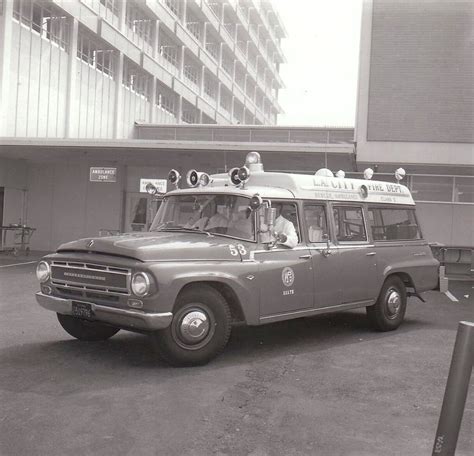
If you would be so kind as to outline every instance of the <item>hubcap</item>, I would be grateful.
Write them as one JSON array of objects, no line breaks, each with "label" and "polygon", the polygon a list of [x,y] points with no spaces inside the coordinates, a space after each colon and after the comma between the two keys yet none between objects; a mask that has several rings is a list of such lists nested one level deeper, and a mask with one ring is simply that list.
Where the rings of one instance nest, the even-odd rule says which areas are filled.
[{"label": "hubcap", "polygon": [[394,289],[390,289],[387,296],[387,306],[388,314],[389,318],[394,318],[399,314],[401,306],[401,297],[398,291]]},{"label": "hubcap", "polygon": [[198,343],[204,339],[207,335],[209,333],[210,325],[208,316],[202,311],[195,310],[186,314],[181,321],[179,328],[181,338],[185,343],[190,344],[194,344]]}]

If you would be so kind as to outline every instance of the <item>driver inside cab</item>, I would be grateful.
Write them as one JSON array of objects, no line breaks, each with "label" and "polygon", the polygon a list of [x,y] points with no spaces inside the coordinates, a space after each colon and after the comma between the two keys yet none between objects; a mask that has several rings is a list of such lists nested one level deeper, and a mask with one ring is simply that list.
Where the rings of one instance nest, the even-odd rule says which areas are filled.
[{"label": "driver inside cab", "polygon": [[[273,228],[276,235],[278,239],[277,244],[284,245],[290,248],[294,248],[298,243],[298,236],[294,224],[283,216],[282,213],[283,203],[272,203],[272,207],[276,209],[276,217]],[[265,238],[269,237],[269,233],[264,231],[262,237]],[[265,239],[263,242],[267,242]]]}]

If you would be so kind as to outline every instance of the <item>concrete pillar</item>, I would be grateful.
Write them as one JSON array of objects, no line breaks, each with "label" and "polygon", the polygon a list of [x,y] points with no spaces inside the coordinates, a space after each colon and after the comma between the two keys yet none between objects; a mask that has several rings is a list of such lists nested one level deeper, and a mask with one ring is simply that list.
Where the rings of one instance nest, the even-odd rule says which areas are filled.
[{"label": "concrete pillar", "polygon": [[152,78],[150,102],[150,113],[149,115],[150,119],[150,123],[155,123],[156,121],[156,114],[155,116],[156,108],[155,110],[156,102],[157,82],[156,78],[153,76]]},{"label": "concrete pillar", "polygon": [[179,124],[183,123],[182,117],[183,111],[183,100],[182,96],[178,96],[178,114],[177,123]]},{"label": "concrete pillar", "polygon": [[180,64],[179,72],[181,81],[183,78],[184,70],[185,52],[185,47],[183,44],[181,47],[181,52],[179,66]]},{"label": "concrete pillar", "polygon": [[76,98],[75,94],[76,90],[77,62],[78,30],[78,21],[75,17],[71,21],[69,29],[70,41],[70,50],[68,56],[68,71],[66,95],[66,112],[65,133],[65,137],[68,138],[77,136],[76,132],[74,119],[77,119],[77,115],[79,110],[75,103]]},{"label": "concrete pillar", "polygon": [[228,5],[225,3],[221,3],[222,7],[221,8],[221,15],[220,20],[221,24],[224,24],[225,18],[225,7]]},{"label": "concrete pillar", "polygon": [[218,63],[220,67],[222,67],[223,57],[223,51],[224,43],[222,42],[220,43],[219,56],[219,61]]},{"label": "concrete pillar", "polygon": [[160,21],[156,19],[155,23],[153,41],[153,51],[152,56],[156,59],[160,53],[160,40],[159,35],[160,25]]},{"label": "concrete pillar", "polygon": [[117,2],[118,10],[118,28],[123,34],[125,31],[126,23],[125,19],[126,17],[126,13],[127,1],[129,0],[123,0],[119,2]]},{"label": "concrete pillar", "polygon": [[114,138],[118,139],[122,137],[122,131],[123,112],[122,83],[123,77],[124,57],[123,53],[119,52],[116,69],[115,103],[114,110]]},{"label": "concrete pillar", "polygon": [[0,11],[1,15],[0,16],[0,136],[8,136],[7,131],[7,120],[9,113],[9,88],[12,42],[12,28],[13,6],[13,1],[3,0],[3,11]]},{"label": "concrete pillar", "polygon": [[202,97],[204,93],[204,89],[205,73],[205,69],[206,69],[204,65],[201,68],[201,75],[200,94]]},{"label": "concrete pillar", "polygon": [[232,119],[232,122],[235,117],[235,112],[234,114],[235,106],[235,96],[232,96],[231,99],[231,121]]},{"label": "concrete pillar", "polygon": [[181,20],[182,18],[182,23],[185,25],[187,21],[187,0],[181,0],[182,6],[182,15]]},{"label": "concrete pillar", "polygon": [[205,49],[207,42],[207,28],[209,23],[208,22],[204,22],[203,33],[203,38],[202,42]]},{"label": "concrete pillar", "polygon": [[219,111],[220,107],[220,101],[221,97],[222,83],[220,82],[218,83],[217,98],[217,108]]}]

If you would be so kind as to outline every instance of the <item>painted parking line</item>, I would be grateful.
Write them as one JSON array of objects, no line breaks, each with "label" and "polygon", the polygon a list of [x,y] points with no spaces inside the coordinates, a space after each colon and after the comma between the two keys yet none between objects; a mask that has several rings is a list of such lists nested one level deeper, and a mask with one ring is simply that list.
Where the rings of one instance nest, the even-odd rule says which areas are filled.
[{"label": "painted parking line", "polygon": [[455,302],[459,302],[459,301],[450,291],[446,291],[445,294],[451,301]]},{"label": "painted parking line", "polygon": [[29,261],[31,262],[16,263],[8,265],[4,265],[0,266],[0,268],[5,268],[17,266],[31,264],[37,263],[37,261]]}]

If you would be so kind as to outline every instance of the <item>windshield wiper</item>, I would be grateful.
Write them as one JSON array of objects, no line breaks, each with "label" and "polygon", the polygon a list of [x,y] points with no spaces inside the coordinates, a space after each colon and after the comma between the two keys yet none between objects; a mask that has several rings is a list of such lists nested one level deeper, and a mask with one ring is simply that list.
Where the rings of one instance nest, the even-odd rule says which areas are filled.
[{"label": "windshield wiper", "polygon": [[177,226],[171,227],[165,227],[154,230],[154,231],[167,232],[180,232],[178,231],[192,232],[205,234],[211,237],[213,235],[209,232],[198,228],[186,227]]}]

